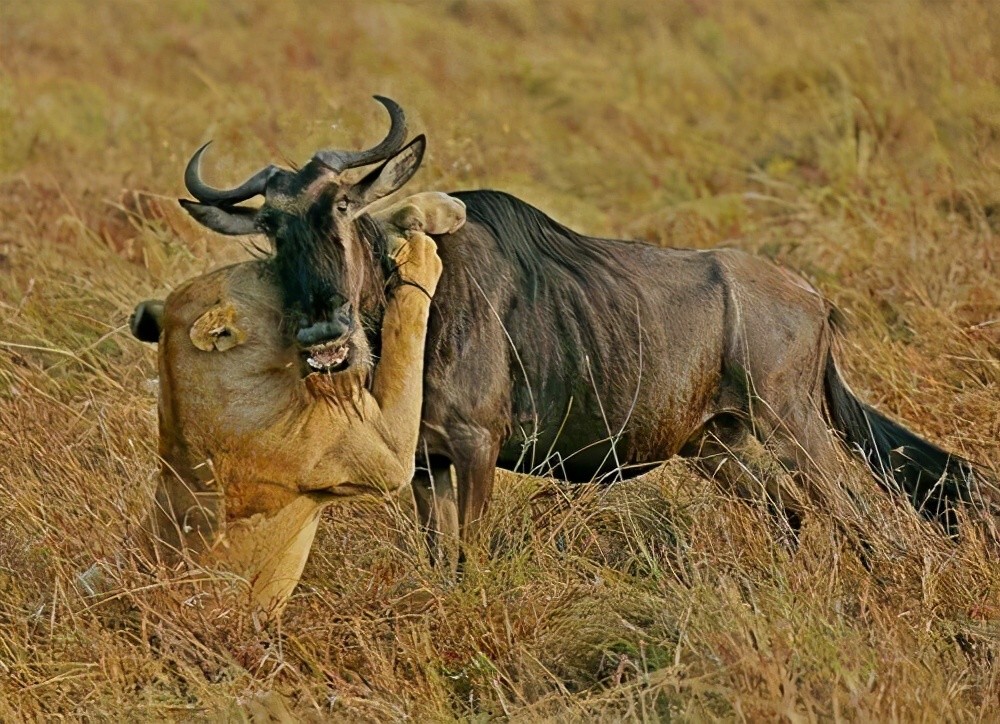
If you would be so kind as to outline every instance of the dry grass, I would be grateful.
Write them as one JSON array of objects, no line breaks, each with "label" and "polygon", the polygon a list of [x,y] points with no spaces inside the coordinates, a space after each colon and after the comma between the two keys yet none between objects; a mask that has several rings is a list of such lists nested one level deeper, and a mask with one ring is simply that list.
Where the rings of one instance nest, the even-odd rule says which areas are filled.
[{"label": "dry grass", "polygon": [[854,483],[872,503],[870,572],[822,512],[812,516],[794,556],[777,543],[766,513],[722,496],[679,464],[606,492],[502,474],[484,540],[460,585],[426,563],[408,518],[390,506],[343,507],[328,514],[303,583],[279,631],[260,631],[223,590],[195,597],[190,582],[142,576],[125,557],[108,600],[88,600],[76,585],[76,572],[121,550],[148,502],[155,457],[154,352],[129,338],[124,322],[134,303],[243,251],[119,196],[122,187],[178,196],[185,159],[203,139],[216,138],[206,176],[228,183],[270,161],[302,161],[320,146],[358,146],[384,128],[372,92],[396,97],[430,139],[430,153],[412,188],[498,187],[518,194],[579,229],[682,246],[738,246],[767,255],[808,275],[852,320],[841,357],[854,388],[933,439],[998,470],[1000,459],[1000,12],[992,0],[641,1],[340,3],[325,12],[315,3],[184,0],[166,3],[4,1],[0,13],[0,719],[231,717],[282,709],[313,719],[666,718],[989,720],[1000,710],[1000,570],[995,549],[974,533],[953,545],[879,494],[861,475]]}]

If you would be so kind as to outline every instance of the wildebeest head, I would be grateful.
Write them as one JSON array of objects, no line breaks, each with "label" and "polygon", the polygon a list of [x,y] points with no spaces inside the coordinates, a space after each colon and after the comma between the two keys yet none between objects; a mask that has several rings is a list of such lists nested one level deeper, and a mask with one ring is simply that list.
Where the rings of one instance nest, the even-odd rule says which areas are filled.
[{"label": "wildebeest head", "polygon": [[[426,143],[422,134],[403,147],[407,135],[403,110],[389,98],[374,96],[389,112],[392,128],[377,146],[361,151],[320,150],[303,168],[294,171],[268,166],[234,189],[213,189],[200,179],[200,161],[208,143],[192,156],[185,173],[185,185],[198,202],[180,200],[183,207],[199,222],[217,232],[230,235],[266,234],[275,253],[275,266],[290,328],[310,369],[325,372],[338,371],[356,363],[366,363],[368,356],[360,314],[382,290],[382,275],[378,273],[384,257],[384,238],[365,210],[374,202],[400,188],[418,169]],[[259,194],[265,197],[260,209],[237,205]],[[381,164],[368,173],[356,170],[375,164]]]}]

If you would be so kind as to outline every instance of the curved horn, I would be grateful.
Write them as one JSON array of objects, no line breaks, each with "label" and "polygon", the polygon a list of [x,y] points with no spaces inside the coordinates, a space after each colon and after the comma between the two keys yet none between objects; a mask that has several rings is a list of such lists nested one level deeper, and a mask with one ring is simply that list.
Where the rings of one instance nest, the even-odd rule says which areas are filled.
[{"label": "curved horn", "polygon": [[401,147],[405,140],[407,131],[404,111],[396,102],[388,98],[377,95],[373,97],[385,107],[389,114],[391,122],[391,126],[385,138],[377,145],[367,150],[358,152],[332,150],[320,151],[313,158],[336,172],[371,164],[385,160]]},{"label": "curved horn", "polygon": [[223,207],[180,199],[179,203],[196,221],[212,230],[225,235],[248,235],[259,233],[256,223],[258,210],[239,206]]},{"label": "curved horn", "polygon": [[258,172],[237,187],[230,189],[217,189],[206,184],[200,178],[200,165],[203,154],[212,141],[209,141],[197,150],[190,160],[186,168],[184,178],[187,189],[195,198],[201,202],[211,204],[233,204],[247,200],[256,195],[263,194],[267,183],[271,176],[279,170],[276,166],[271,165]]}]

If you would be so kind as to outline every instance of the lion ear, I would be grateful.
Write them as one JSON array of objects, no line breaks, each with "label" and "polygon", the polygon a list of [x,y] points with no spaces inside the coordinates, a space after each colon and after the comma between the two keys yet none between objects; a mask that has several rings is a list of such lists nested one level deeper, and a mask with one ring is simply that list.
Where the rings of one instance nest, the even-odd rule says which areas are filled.
[{"label": "lion ear", "polygon": [[138,304],[130,318],[130,329],[134,337],[142,342],[153,343],[158,342],[162,326],[162,318],[164,307],[164,302],[160,300],[147,300]]},{"label": "lion ear", "polygon": [[200,316],[193,324],[190,330],[190,338],[195,347],[204,351],[226,351],[244,343],[247,338],[247,333],[236,324],[236,311],[231,303],[219,303]]}]

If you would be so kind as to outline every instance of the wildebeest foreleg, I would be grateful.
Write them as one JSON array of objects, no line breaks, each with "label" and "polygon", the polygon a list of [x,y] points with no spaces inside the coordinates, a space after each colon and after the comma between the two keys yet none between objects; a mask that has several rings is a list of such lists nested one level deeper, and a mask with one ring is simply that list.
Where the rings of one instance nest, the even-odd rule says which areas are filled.
[{"label": "wildebeest foreleg", "polygon": [[417,514],[421,529],[425,532],[432,561],[457,561],[457,557],[451,549],[459,541],[459,522],[457,498],[452,479],[450,460],[442,456],[432,455],[419,462],[412,484]]},{"label": "wildebeest foreleg", "polygon": [[480,520],[485,512],[493,487],[496,463],[500,448],[499,439],[484,430],[476,430],[475,434],[464,435],[459,443],[453,443],[454,462],[457,482],[459,523],[462,542],[468,542],[474,540]]}]

